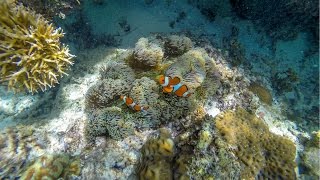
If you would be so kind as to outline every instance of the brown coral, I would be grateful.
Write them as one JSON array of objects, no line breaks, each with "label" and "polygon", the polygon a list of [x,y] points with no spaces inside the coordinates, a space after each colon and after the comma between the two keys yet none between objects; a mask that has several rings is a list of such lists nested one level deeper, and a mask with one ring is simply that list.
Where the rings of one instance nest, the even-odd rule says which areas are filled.
[{"label": "brown coral", "polygon": [[260,100],[264,103],[268,105],[271,105],[272,103],[272,95],[268,89],[264,87],[259,84],[254,82],[250,84],[249,89],[251,91],[258,96]]},{"label": "brown coral", "polygon": [[26,89],[30,92],[34,93],[40,89],[43,91],[49,87],[53,87],[63,75],[67,75],[66,70],[72,64],[71,60],[74,56],[69,53],[69,49],[65,46],[61,46],[59,39],[64,35],[60,28],[57,29],[40,15],[35,13],[21,5],[16,4],[10,0],[5,0],[0,2],[0,12],[1,10],[0,24],[0,82],[6,83],[9,89],[16,91],[22,91]]},{"label": "brown coral", "polygon": [[295,157],[295,147],[294,143],[287,139],[271,133],[265,124],[253,114],[251,114],[240,108],[235,111],[227,111],[221,114],[215,119],[216,123],[216,127],[219,131],[219,133],[230,145],[234,147],[234,152],[241,161],[243,163],[242,178],[275,179],[295,179],[295,173],[294,169],[297,165],[294,161]]}]

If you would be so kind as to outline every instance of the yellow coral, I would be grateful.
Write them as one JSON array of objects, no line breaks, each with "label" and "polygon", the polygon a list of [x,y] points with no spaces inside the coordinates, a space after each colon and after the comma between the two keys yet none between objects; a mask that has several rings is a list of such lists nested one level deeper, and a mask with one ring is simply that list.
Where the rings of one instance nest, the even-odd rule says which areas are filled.
[{"label": "yellow coral", "polygon": [[51,87],[58,83],[58,79],[63,75],[66,74],[67,67],[73,64],[71,60],[74,56],[69,53],[69,49],[65,46],[61,46],[59,39],[64,36],[61,28],[55,29],[54,26],[44,19],[41,15],[37,14],[23,6],[15,4],[12,0],[2,0],[0,3],[0,10],[1,14],[0,21],[0,82],[6,84],[10,90],[19,91],[27,90],[32,93],[37,92],[40,88],[43,92],[47,87]]},{"label": "yellow coral", "polygon": [[295,179],[295,171],[296,163],[294,162],[295,156],[295,147],[294,143],[287,139],[271,133],[265,124],[253,114],[251,114],[240,108],[235,111],[227,111],[221,114],[215,119],[217,128],[220,134],[230,145],[234,147],[234,152],[243,164],[243,168],[241,176],[245,179],[250,179],[254,178],[259,179]]}]

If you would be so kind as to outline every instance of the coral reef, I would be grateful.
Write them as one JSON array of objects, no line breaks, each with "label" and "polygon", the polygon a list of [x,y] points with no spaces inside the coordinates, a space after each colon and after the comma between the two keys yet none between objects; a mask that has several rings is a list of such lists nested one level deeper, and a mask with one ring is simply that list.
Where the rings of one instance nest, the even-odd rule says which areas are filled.
[{"label": "coral reef", "polygon": [[33,163],[29,166],[25,172],[23,172],[21,178],[25,180],[38,179],[56,179],[61,178],[66,179],[70,179],[73,175],[76,176],[80,175],[80,160],[78,159],[71,158],[67,155],[61,154],[57,154],[59,155],[44,155],[40,157]]},{"label": "coral reef", "polygon": [[25,168],[27,163],[35,156],[38,156],[44,153],[45,148],[47,143],[46,136],[40,135],[36,132],[34,128],[29,126],[19,126],[12,128],[8,128],[1,131],[0,136],[0,179],[14,179],[20,176],[21,171]]},{"label": "coral reef", "polygon": [[171,162],[175,152],[175,146],[168,129],[160,129],[160,135],[157,137],[150,137],[147,141],[143,146],[141,150],[142,156],[138,170],[138,175],[140,180],[155,179],[162,180],[173,179],[172,168],[172,164]]},{"label": "coral reef", "polygon": [[295,147],[294,143],[287,139],[277,135],[270,133],[268,127],[259,119],[253,114],[251,114],[240,108],[235,111],[227,111],[221,114],[215,119],[216,123],[216,128],[218,129],[219,133],[228,144],[234,146],[234,152],[242,163],[243,167],[241,174],[241,178],[261,178],[263,179],[268,178],[295,179],[295,171],[296,163],[294,162],[295,158]]},{"label": "coral reef", "polygon": [[169,66],[165,73],[167,76],[174,77],[178,77],[181,79],[181,83],[187,85],[187,87],[193,91],[202,84],[206,76],[206,65],[207,61],[212,61],[203,49],[194,49],[189,51],[181,56],[177,58],[176,62]]},{"label": "coral reef", "polygon": [[66,71],[72,63],[71,58],[75,57],[69,53],[68,47],[60,45],[59,39],[64,36],[63,35],[61,28],[55,29],[53,25],[46,21],[41,15],[37,14],[21,5],[20,6],[7,0],[0,2],[0,8],[3,15],[1,16],[0,21],[1,26],[0,31],[1,48],[0,51],[0,74],[1,72],[0,82],[7,84],[8,88],[17,91],[22,91],[26,89],[32,93],[36,92],[40,89],[43,91],[49,87],[53,87],[63,75],[67,75]]},{"label": "coral reef", "polygon": [[181,55],[186,52],[190,50],[193,46],[191,39],[185,36],[182,36],[172,35],[167,38],[166,39],[164,45],[165,52],[165,56],[177,56]]},{"label": "coral reef", "polygon": [[134,60],[135,66],[148,67],[155,67],[159,65],[162,61],[164,54],[163,50],[162,49],[157,43],[153,42],[146,38],[140,38],[136,44],[133,55],[134,55]]}]

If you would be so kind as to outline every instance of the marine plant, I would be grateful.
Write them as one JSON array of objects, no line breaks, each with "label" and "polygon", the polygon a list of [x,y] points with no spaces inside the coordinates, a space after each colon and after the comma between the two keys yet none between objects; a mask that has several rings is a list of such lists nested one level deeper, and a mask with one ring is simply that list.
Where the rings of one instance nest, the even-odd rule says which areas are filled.
[{"label": "marine plant", "polygon": [[41,16],[21,5],[16,4],[13,0],[4,0],[0,2],[0,12],[1,10],[0,24],[0,82],[6,84],[10,90],[17,91],[22,91],[26,90],[32,93],[38,92],[40,90],[44,91],[48,88],[55,86],[58,82],[58,79],[67,74],[66,72],[69,66],[73,64],[71,59],[75,56],[70,54],[67,46],[61,44],[59,39],[63,37],[63,33],[61,28],[56,28]]}]

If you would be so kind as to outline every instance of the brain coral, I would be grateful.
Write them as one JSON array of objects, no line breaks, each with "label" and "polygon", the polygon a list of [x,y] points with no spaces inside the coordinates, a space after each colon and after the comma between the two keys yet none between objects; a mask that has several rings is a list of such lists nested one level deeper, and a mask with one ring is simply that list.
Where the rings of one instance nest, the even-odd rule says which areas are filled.
[{"label": "brain coral", "polygon": [[193,49],[182,55],[177,58],[176,62],[169,66],[165,73],[168,76],[175,77],[179,77],[182,81],[182,83],[187,85],[191,90],[194,90],[202,84],[206,76],[206,67],[207,61],[211,61],[211,59],[203,49]]},{"label": "brain coral", "polygon": [[140,38],[136,44],[134,51],[134,60],[136,61],[135,64],[137,66],[154,67],[160,64],[162,61],[164,54],[161,47],[158,44],[151,42],[146,38]]},{"label": "brain coral", "polygon": [[67,74],[66,73],[67,68],[73,64],[71,60],[74,56],[69,53],[69,49],[65,46],[61,46],[59,40],[63,35],[61,28],[55,29],[53,25],[48,23],[42,16],[37,14],[21,5],[16,4],[10,0],[2,0],[0,3],[0,12],[1,10],[0,24],[0,82],[7,84],[8,88],[15,91],[22,91],[26,89],[32,93],[36,92],[40,89],[43,91],[50,87],[51,87],[58,83],[58,79]]},{"label": "brain coral", "polygon": [[243,109],[238,108],[236,111],[227,111],[221,114],[216,117],[216,127],[219,131],[219,134],[231,145],[235,147],[234,152],[243,164],[243,169],[241,175],[242,178],[274,179],[296,179],[295,169],[296,165],[295,161],[295,147],[294,143],[287,139],[271,133],[265,124],[253,114],[249,113]]}]

